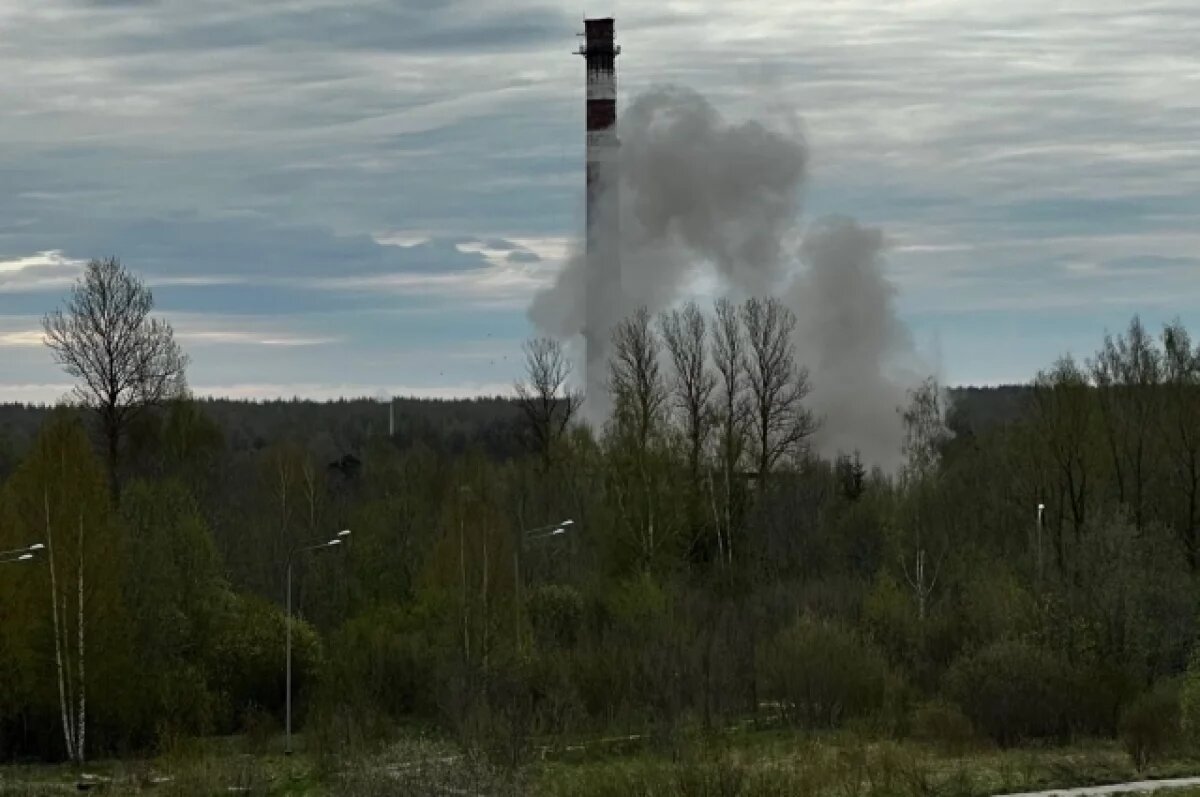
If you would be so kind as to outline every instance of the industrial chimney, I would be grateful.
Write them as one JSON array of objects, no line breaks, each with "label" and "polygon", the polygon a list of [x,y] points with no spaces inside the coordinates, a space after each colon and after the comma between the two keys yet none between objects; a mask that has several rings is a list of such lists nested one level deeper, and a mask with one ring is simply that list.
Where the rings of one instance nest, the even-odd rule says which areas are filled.
[{"label": "industrial chimney", "polygon": [[578,51],[586,60],[586,252],[587,266],[584,335],[586,351],[586,400],[592,415],[596,417],[607,404],[606,365],[603,355],[611,330],[602,308],[623,306],[614,294],[621,290],[619,250],[618,203],[618,141],[616,133],[616,80],[615,59],[621,50],[615,43],[614,18],[585,19],[584,41]]}]

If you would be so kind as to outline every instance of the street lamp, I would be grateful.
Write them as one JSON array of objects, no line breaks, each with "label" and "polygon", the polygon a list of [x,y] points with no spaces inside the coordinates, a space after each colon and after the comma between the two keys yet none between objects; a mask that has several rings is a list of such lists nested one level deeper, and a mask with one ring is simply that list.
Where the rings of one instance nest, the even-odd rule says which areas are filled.
[{"label": "street lamp", "polygon": [[1036,556],[1037,578],[1038,587],[1040,591],[1043,575],[1043,549],[1042,544],[1043,514],[1045,507],[1044,503],[1039,502],[1037,506],[1037,547]]},{"label": "street lamp", "polygon": [[291,702],[292,690],[292,574],[293,561],[296,554],[310,551],[314,551],[338,546],[352,533],[348,528],[339,532],[328,541],[314,545],[291,549],[287,560],[286,577],[287,592],[286,603],[287,608],[286,633],[286,727],[285,754],[290,755],[292,751],[291,740],[291,730],[292,708]]},{"label": "street lamp", "polygon": [[576,522],[572,519],[568,519],[552,524],[533,529],[522,531],[522,540],[531,540],[560,535],[566,533],[569,527]]},{"label": "street lamp", "polygon": [[34,555],[45,548],[45,545],[41,543],[35,543],[28,546],[21,548],[4,551],[0,551],[0,563],[6,563],[23,561],[27,561],[34,558]]},{"label": "street lamp", "polygon": [[521,608],[520,589],[521,582],[519,564],[521,551],[527,542],[563,535],[576,522],[572,519],[567,519],[559,522],[536,528],[522,531],[519,537],[519,543],[513,550],[514,572],[514,589],[516,594],[515,607],[516,622],[514,630],[517,636],[518,644],[520,644],[520,612]]}]

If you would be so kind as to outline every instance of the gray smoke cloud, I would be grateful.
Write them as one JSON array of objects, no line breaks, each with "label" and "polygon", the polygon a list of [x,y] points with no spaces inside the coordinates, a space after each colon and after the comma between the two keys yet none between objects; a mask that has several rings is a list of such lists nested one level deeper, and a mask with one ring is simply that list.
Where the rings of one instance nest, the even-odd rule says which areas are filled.
[{"label": "gray smoke cloud", "polygon": [[826,456],[859,451],[865,461],[892,473],[902,462],[903,427],[897,409],[908,403],[908,391],[918,385],[929,370],[917,354],[910,332],[895,313],[896,287],[883,275],[885,238],[880,230],[863,226],[848,217],[831,217],[817,221],[806,233],[799,255],[803,267],[781,298],[797,317],[795,344],[798,359],[809,369],[811,391],[806,404],[822,421],[815,440],[818,451]]},{"label": "gray smoke cloud", "polygon": [[[883,234],[847,219],[826,219],[802,235],[801,212],[809,155],[795,119],[730,123],[696,91],[669,85],[638,95],[620,120],[619,252],[620,260],[619,290],[606,290],[601,302],[586,296],[586,257],[579,245],[554,284],[535,295],[529,310],[530,319],[543,333],[569,340],[580,334],[590,310],[590,322],[608,330],[642,304],[654,313],[670,307],[690,293],[699,278],[716,275],[720,293],[736,300],[752,296],[778,295],[798,315],[796,353],[810,373],[809,405],[823,422],[815,443],[823,455],[859,450],[866,461],[891,470],[897,463],[903,434],[897,409],[920,369],[909,333],[894,313],[895,290],[882,273]],[[607,396],[588,395],[584,417],[598,423],[607,413]]]},{"label": "gray smoke cloud", "polygon": [[[808,153],[802,140],[771,129],[759,122],[728,124],[706,99],[690,89],[663,86],[639,95],[625,112],[619,125],[620,161],[619,211],[621,291],[612,297],[600,322],[610,327],[643,303],[653,311],[671,305],[699,273],[714,269],[727,282],[755,295],[774,292],[790,258],[785,249],[796,228]],[[530,309],[530,319],[542,330],[565,338],[581,332],[585,315],[585,255],[579,246],[553,286],[536,295]]]}]

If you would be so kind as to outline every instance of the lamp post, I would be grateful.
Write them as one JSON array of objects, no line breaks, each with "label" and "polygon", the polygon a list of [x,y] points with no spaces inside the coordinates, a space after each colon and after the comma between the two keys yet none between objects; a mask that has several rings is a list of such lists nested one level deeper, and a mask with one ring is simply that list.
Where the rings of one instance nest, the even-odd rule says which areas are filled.
[{"label": "lamp post", "polygon": [[7,563],[25,561],[33,559],[36,553],[44,549],[45,545],[41,543],[34,543],[34,544],[21,548],[4,551],[0,551],[0,563]]},{"label": "lamp post", "polygon": [[339,546],[352,532],[347,529],[338,532],[336,536],[325,542],[315,545],[292,549],[289,553],[286,570],[286,587],[287,591],[286,602],[287,609],[286,624],[286,710],[285,755],[292,755],[291,736],[292,704],[291,705],[292,689],[292,574],[293,561],[296,554],[310,551],[314,551]]},{"label": "lamp post", "polygon": [[1036,544],[1037,548],[1036,553],[1037,583],[1039,592],[1042,586],[1043,572],[1042,533],[1043,523],[1043,514],[1045,507],[1044,503],[1039,502],[1037,506],[1037,537]]},{"label": "lamp post", "polygon": [[520,554],[526,543],[551,537],[559,536],[566,533],[569,527],[575,524],[574,519],[567,519],[556,523],[522,531],[519,536],[518,544],[514,549],[513,555],[514,567],[515,615],[515,626],[514,631],[520,647],[520,616],[521,606],[520,589],[521,583],[519,566]]}]

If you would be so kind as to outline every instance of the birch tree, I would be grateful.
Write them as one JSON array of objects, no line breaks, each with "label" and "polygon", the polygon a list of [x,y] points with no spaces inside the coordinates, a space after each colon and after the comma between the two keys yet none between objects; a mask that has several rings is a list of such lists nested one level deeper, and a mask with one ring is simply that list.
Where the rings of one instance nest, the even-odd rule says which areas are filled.
[{"label": "birch tree", "polygon": [[923,499],[933,485],[939,466],[942,446],[951,436],[945,422],[945,412],[938,383],[931,377],[909,393],[909,404],[902,412],[905,433],[903,446],[905,463],[901,481],[915,506],[911,519],[913,542],[912,567],[908,562],[908,552],[901,552],[902,570],[916,600],[919,620],[922,624],[926,618],[928,603],[937,583],[947,546],[943,543],[931,561],[925,526],[929,523],[928,511],[923,512]]},{"label": "birch tree", "polygon": [[717,530],[718,554],[727,565],[733,562],[733,530],[739,519],[740,469],[745,453],[750,425],[750,405],[747,393],[747,344],[737,306],[723,297],[714,304],[715,316],[712,328],[712,350],[717,379],[713,403],[716,428],[716,445],[721,481],[721,499],[718,506],[717,489],[710,475],[710,491]]},{"label": "birch tree", "polygon": [[95,680],[106,686],[112,674],[111,658],[100,670],[107,675],[93,679],[95,657],[98,650],[101,661],[125,638],[120,577],[121,538],[112,520],[103,471],[95,460],[80,421],[61,411],[44,426],[31,453],[8,485],[9,516],[21,538],[42,540],[45,550],[53,656],[52,669],[65,754],[79,765],[86,760],[88,721]]},{"label": "birch tree", "polygon": [[52,350],[56,362],[70,375],[79,380],[73,391],[74,398],[97,413],[105,441],[110,491],[114,502],[119,497],[120,483],[119,471],[121,442],[132,422],[146,409],[184,394],[187,359],[174,339],[172,325],[149,315],[153,307],[153,292],[114,258],[89,261],[82,277],[74,286],[64,309],[54,311],[43,319],[44,343]]},{"label": "birch tree", "polygon": [[652,325],[650,313],[644,306],[614,328],[609,382],[615,411],[609,427],[610,486],[619,514],[635,540],[637,561],[647,570],[660,550],[679,531],[677,514],[664,511],[663,500],[669,489],[669,476],[665,468],[663,430],[666,418],[668,392],[660,362],[662,344]]}]

